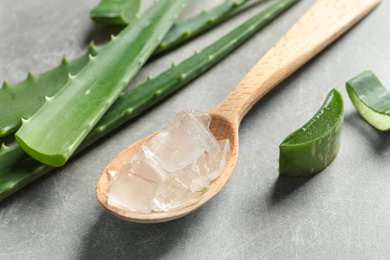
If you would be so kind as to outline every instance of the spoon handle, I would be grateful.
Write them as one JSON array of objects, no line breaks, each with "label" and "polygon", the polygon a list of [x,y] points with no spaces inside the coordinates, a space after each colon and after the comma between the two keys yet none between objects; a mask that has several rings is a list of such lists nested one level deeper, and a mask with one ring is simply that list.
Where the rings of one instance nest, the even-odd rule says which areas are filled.
[{"label": "spoon handle", "polygon": [[311,7],[303,17],[299,19],[287,33],[268,51],[239,83],[233,91],[229,94],[225,100],[211,110],[211,112],[222,114],[235,122],[239,122],[257,101],[273,88],[303,65],[350,28],[379,4],[381,0],[319,0]]}]

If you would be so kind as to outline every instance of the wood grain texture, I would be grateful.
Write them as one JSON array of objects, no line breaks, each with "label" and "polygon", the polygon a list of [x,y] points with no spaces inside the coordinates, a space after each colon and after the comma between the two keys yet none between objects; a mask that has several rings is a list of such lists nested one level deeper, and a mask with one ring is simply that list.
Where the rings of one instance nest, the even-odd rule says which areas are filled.
[{"label": "wood grain texture", "polygon": [[99,202],[110,212],[118,217],[129,221],[143,223],[155,223],[169,221],[183,216],[192,212],[216,195],[223,187],[231,175],[237,162],[239,137],[238,132],[240,121],[256,102],[267,93],[326,47],[360,20],[379,4],[381,0],[318,0],[307,12],[258,62],[223,102],[208,111],[212,117],[211,130],[218,140],[228,138],[231,143],[231,149],[226,166],[220,177],[211,183],[208,191],[202,195],[199,202],[180,209],[159,213],[154,212],[147,214],[132,212],[112,206],[107,203],[107,198],[104,193],[110,178],[108,171],[118,169],[134,154],[134,150],[139,148],[143,142],[149,139],[153,134],[140,140],[123,151],[110,162],[102,173],[97,183],[96,192]]}]

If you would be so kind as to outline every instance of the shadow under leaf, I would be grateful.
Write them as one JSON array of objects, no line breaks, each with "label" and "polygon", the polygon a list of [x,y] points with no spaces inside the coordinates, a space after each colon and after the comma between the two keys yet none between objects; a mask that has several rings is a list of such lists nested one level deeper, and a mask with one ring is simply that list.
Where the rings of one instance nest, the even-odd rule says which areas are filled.
[{"label": "shadow under leaf", "polygon": [[269,200],[271,205],[277,204],[279,203],[290,196],[290,195],[296,191],[306,183],[315,177],[317,175],[305,177],[287,177],[279,175],[273,186],[273,188]]}]

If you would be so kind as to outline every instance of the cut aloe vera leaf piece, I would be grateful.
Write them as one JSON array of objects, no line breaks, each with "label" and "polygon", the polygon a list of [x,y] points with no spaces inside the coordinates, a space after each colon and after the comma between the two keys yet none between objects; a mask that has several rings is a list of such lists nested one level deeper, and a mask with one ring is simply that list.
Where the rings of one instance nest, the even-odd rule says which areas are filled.
[{"label": "cut aloe vera leaf piece", "polygon": [[140,9],[141,1],[139,0],[102,0],[95,8],[90,11],[90,17],[97,23],[111,25],[126,25],[131,23],[136,17]]},{"label": "cut aloe vera leaf piece", "polygon": [[280,152],[279,161],[279,171],[281,176],[310,176],[318,173],[327,167],[336,157],[340,147],[343,121],[343,112],[344,108],[342,96],[335,88],[329,93],[321,107],[311,119],[299,129],[295,131],[283,140],[279,147]]},{"label": "cut aloe vera leaf piece", "polygon": [[346,83],[347,92],[353,104],[359,113],[370,125],[379,130],[384,131],[390,130],[390,91],[386,89],[374,73],[370,70],[366,70],[353,78]]},{"label": "cut aloe vera leaf piece", "polygon": [[[84,140],[77,150],[78,152],[112,132],[115,129],[134,118],[141,113],[165,98],[175,91],[183,87],[192,79],[200,75],[214,64],[231,53],[239,44],[243,42],[281,13],[286,10],[299,0],[279,0],[275,4],[255,15],[247,21],[203,50],[195,54],[179,64],[169,69],[158,76],[147,81],[119,97]],[[53,168],[34,160],[25,153],[18,144],[13,144],[8,147],[4,146],[0,150],[0,201],[6,198],[52,170]]]},{"label": "cut aloe vera leaf piece", "polygon": [[63,88],[52,97],[46,99],[45,103],[29,120],[24,120],[22,126],[15,135],[16,140],[19,144],[31,157],[48,165],[55,166],[62,166],[74,152],[86,136],[116,99],[152,53],[173,23],[186,4],[188,0],[161,0],[156,2],[139,18],[126,28],[95,56],[91,56],[86,66],[75,76],[70,76],[68,81]]}]

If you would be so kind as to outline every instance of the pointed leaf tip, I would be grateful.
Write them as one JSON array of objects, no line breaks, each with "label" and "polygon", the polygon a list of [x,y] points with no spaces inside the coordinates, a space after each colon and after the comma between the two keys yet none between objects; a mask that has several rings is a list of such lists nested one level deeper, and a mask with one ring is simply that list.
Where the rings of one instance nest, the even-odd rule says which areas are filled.
[{"label": "pointed leaf tip", "polygon": [[215,18],[211,17],[208,19],[208,23],[212,23],[215,22]]},{"label": "pointed leaf tip", "polygon": [[30,70],[27,75],[27,80],[30,80],[34,78],[35,74]]},{"label": "pointed leaf tip", "polygon": [[45,100],[46,102],[50,102],[53,98],[54,97],[45,96]]},{"label": "pointed leaf tip", "polygon": [[21,118],[22,124],[23,125],[27,123],[28,123],[29,119]]},{"label": "pointed leaf tip", "polygon": [[97,52],[97,47],[94,42],[95,41],[91,41],[88,47],[88,52],[93,55],[96,55],[98,51]]},{"label": "pointed leaf tip", "polygon": [[3,81],[2,88],[7,88],[11,85],[10,84],[7,79],[4,79]]},{"label": "pointed leaf tip", "polygon": [[61,63],[61,65],[68,65],[69,63],[68,58],[65,56],[63,56]]},{"label": "pointed leaf tip", "polygon": [[70,73],[68,73],[68,80],[73,80],[75,77],[75,75],[73,75]]}]

